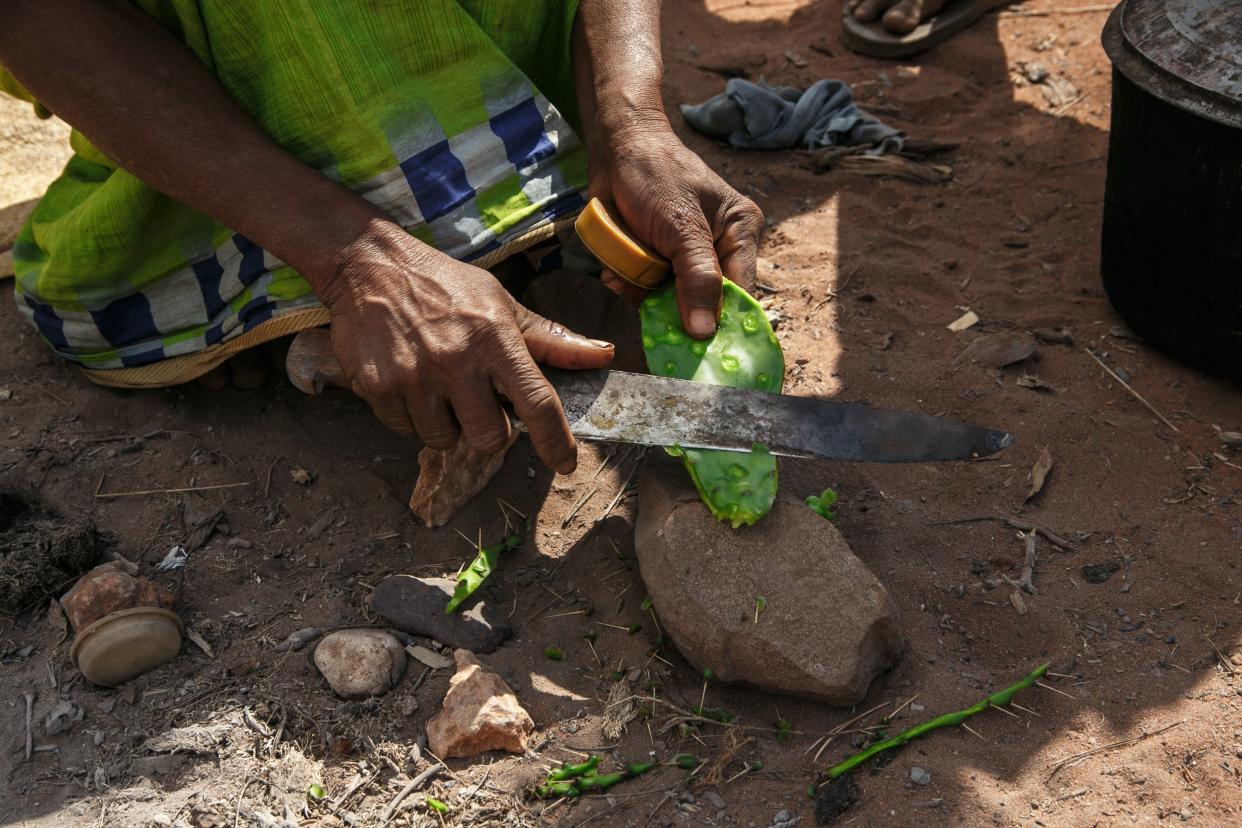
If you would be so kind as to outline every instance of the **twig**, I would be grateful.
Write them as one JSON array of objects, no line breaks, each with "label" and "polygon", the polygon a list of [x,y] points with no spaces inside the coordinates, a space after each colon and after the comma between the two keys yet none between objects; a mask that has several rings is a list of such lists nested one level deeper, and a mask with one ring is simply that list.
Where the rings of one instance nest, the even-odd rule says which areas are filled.
[{"label": "twig", "polygon": [[252,781],[256,781],[270,786],[270,783],[259,777],[249,775],[246,780],[239,794],[235,811],[234,828],[238,828],[240,824],[240,814],[245,794]]},{"label": "twig", "polygon": [[562,529],[567,528],[583,506],[592,499],[598,491],[598,487],[593,487],[579,499],[562,522]]},{"label": "twig", "polygon": [[33,752],[32,721],[32,715],[33,703],[36,697],[36,692],[33,690],[27,690],[24,695],[26,708],[25,717],[25,755],[27,763],[31,760]]},{"label": "twig", "polygon": [[1178,428],[1174,425],[1149,402],[1115,372],[1102,361],[1089,349],[1084,349],[1092,359],[1100,365],[1105,371],[1161,421],[1173,431],[1180,433]]},{"label": "twig", "polygon": [[1042,682],[1036,681],[1035,684],[1040,687],[1057,693],[1071,699],[1077,701],[1078,699],[1074,696]]},{"label": "twig", "polygon": [[998,18],[1012,18],[1068,15],[1094,13],[1112,11],[1115,7],[1116,3],[1109,3],[1067,8],[1033,9],[1029,10],[1021,9],[1009,11],[998,12]]},{"label": "twig", "polygon": [[96,493],[94,498],[101,499],[106,499],[133,496],[209,491],[241,487],[250,485],[249,480],[235,483],[193,487],[162,489],[156,489],[124,492]]},{"label": "twig", "polygon": [[970,517],[934,522],[928,525],[935,526],[953,525],[993,520],[1001,522],[1010,527],[1025,532],[1034,532],[1042,536],[1055,546],[1065,551],[1074,553],[1078,551],[1074,546],[1052,531],[1043,526],[1034,523],[1030,521],[1022,521],[1012,518],[997,516],[984,515],[980,516]]},{"label": "twig", "polygon": [[1030,594],[1035,594],[1037,590],[1033,585],[1032,578],[1037,557],[1036,546],[1036,532],[1031,531],[1026,534],[1025,540],[1026,546],[1026,555],[1020,578],[1016,580],[1005,578],[1014,586],[1020,588]]},{"label": "twig", "polygon": [[[884,707],[888,706],[890,702],[884,702],[874,707],[863,713],[858,715],[835,727],[822,737],[823,744],[816,753],[813,760],[817,762],[824,749],[828,746],[836,735],[839,735],[852,725],[861,720],[871,715]],[[818,745],[820,740],[816,740],[804,753],[808,753]]]},{"label": "twig", "polygon": [[385,826],[393,817],[404,800],[424,783],[433,777],[446,766],[438,762],[416,776],[399,791],[382,813],[380,819],[380,825]]},{"label": "twig", "polygon": [[908,700],[900,705],[888,714],[886,714],[886,718],[891,722],[894,717],[921,696],[921,692],[917,693]]},{"label": "twig", "polygon": [[268,468],[266,478],[263,495],[266,499],[269,495],[273,472],[275,467],[280,460],[284,458],[277,456],[271,463]]},{"label": "twig", "polygon": [[595,521],[596,524],[602,523],[606,519],[625,493],[633,477],[641,466],[646,453],[646,448],[638,453],[631,470],[619,488],[616,495],[603,512]]},{"label": "twig", "polygon": [[1209,636],[1204,635],[1205,640],[1207,641],[1216,655],[1220,663],[1231,676],[1237,672],[1229,660],[1223,654],[1219,648]]},{"label": "twig", "polygon": [[1186,720],[1182,720],[1153,731],[1143,731],[1137,736],[1113,742],[1058,760],[1053,766],[1048,778],[1050,780],[1062,768],[1077,761],[1107,750],[1130,745],[1167,731],[1184,724]]}]

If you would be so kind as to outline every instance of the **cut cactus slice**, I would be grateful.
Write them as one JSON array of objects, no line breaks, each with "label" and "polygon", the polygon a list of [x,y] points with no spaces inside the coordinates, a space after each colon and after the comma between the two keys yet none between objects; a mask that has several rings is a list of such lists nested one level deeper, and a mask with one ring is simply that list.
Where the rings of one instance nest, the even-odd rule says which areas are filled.
[{"label": "cut cactus slice", "polygon": [[[691,339],[682,326],[675,293],[672,289],[652,292],[641,305],[642,340],[650,373],[719,385],[781,393],[784,369],[783,352],[763,309],[750,295],[726,279],[724,283],[722,310],[716,334],[708,340]],[[734,528],[753,524],[770,510],[777,492],[776,458],[763,446],[757,443],[750,453],[694,449],[669,451],[681,457],[705,504],[718,519],[730,522]]]}]

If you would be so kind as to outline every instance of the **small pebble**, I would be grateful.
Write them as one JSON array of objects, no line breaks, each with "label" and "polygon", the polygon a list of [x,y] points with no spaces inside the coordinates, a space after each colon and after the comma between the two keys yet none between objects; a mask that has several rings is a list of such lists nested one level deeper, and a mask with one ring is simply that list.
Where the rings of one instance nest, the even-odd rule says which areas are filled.
[{"label": "small pebble", "polygon": [[920,767],[914,766],[911,769],[909,774],[911,781],[918,785],[925,786],[930,784],[931,778],[930,772]]}]

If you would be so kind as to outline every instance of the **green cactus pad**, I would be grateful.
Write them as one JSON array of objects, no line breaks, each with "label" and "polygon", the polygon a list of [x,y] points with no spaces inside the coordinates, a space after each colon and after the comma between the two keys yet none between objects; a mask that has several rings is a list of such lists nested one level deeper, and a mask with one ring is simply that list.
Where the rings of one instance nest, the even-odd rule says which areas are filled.
[{"label": "green cactus pad", "polygon": [[[707,383],[779,393],[783,384],[784,366],[782,350],[762,308],[750,295],[726,279],[724,283],[722,310],[716,334],[708,340],[694,340],[683,329],[674,290],[653,291],[641,304],[642,341],[651,373]],[[772,507],[777,489],[776,460],[765,447],[757,443],[751,453],[691,449],[669,452],[681,457],[705,504],[717,518],[730,522],[733,527],[752,525]]]}]

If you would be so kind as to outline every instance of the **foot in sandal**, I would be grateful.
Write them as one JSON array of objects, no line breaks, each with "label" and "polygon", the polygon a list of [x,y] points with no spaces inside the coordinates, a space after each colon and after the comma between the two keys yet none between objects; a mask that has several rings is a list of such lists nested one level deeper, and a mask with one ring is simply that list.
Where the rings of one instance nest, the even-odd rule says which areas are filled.
[{"label": "foot in sandal", "polygon": [[924,20],[936,14],[944,7],[946,0],[846,0],[846,7],[856,20],[865,23],[880,21],[885,29],[896,34],[905,34],[911,32]]},{"label": "foot in sandal", "polygon": [[850,49],[869,56],[893,59],[907,57],[935,46],[971,25],[989,11],[1007,4],[1011,0],[845,0],[843,8],[842,40]]}]

